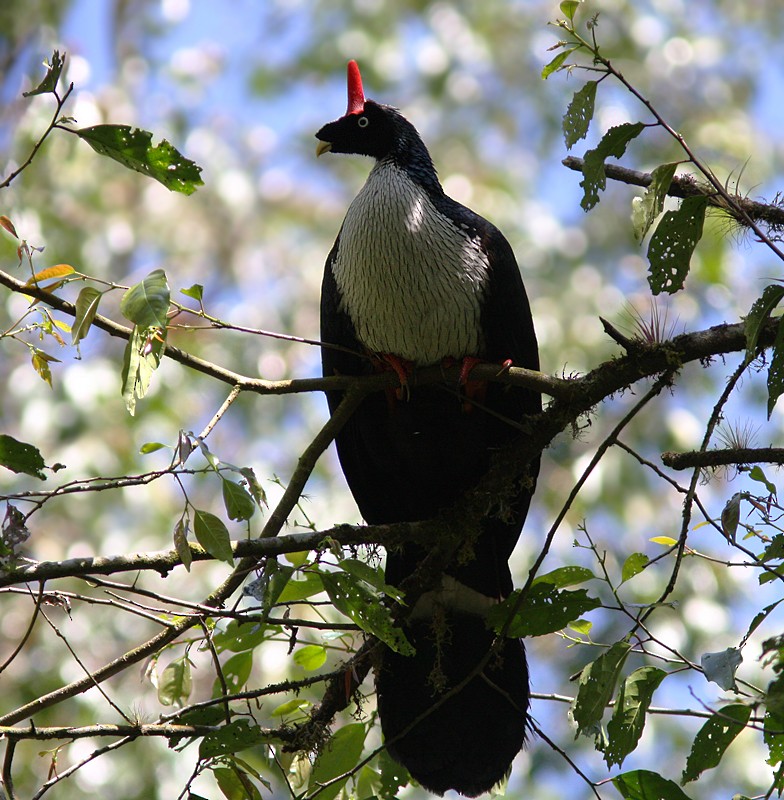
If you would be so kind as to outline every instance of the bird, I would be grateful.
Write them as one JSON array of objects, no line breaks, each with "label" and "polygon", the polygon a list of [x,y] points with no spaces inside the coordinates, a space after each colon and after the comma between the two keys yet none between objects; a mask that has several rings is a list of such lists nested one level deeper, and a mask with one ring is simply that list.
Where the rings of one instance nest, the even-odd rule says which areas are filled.
[{"label": "bird", "polygon": [[[529,389],[471,379],[471,371],[479,361],[539,370],[538,347],[529,303],[512,247],[494,224],[445,194],[430,154],[416,128],[396,108],[365,98],[359,65],[349,61],[347,113],[318,130],[316,153],[369,155],[375,162],[363,187],[350,204],[324,269],[320,308],[323,375],[363,376],[386,370],[398,373],[401,389],[368,393],[336,437],[338,460],[363,519],[370,525],[438,519],[478,484],[498,451],[521,436],[541,408],[541,395]],[[473,544],[446,564],[436,586],[419,597],[402,626],[416,653],[408,656],[385,647],[375,670],[377,707],[387,752],[422,786],[438,796],[451,789],[473,798],[505,779],[529,731],[529,682],[525,648],[519,638],[498,639],[485,620],[488,610],[513,592],[509,560],[527,515],[540,464],[536,459],[524,474],[514,476],[512,496],[488,509],[472,531]],[[417,540],[386,552],[385,581],[397,587],[412,575],[433,545]],[[438,365],[461,365],[459,381],[409,386],[414,369]],[[332,413],[341,400],[342,392],[330,390],[326,397]]]}]

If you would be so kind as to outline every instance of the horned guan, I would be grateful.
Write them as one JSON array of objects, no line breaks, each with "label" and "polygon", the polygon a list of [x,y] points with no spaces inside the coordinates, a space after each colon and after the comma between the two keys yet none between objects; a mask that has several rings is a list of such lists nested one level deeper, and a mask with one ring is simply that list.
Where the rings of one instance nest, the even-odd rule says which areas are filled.
[{"label": "horned guan", "polygon": [[[340,463],[363,518],[370,524],[433,519],[456,504],[488,472],[494,453],[523,433],[526,420],[541,410],[540,395],[525,389],[470,379],[470,370],[478,360],[538,369],[538,350],[529,304],[515,257],[507,240],[489,221],[445,195],[428,151],[414,126],[394,108],[365,98],[357,63],[348,64],[348,107],[345,115],[319,129],[317,151],[366,155],[376,159],[368,179],[350,206],[326,263],[320,303],[323,375],[362,375],[393,368],[404,382],[417,366],[463,363],[460,381],[368,394],[336,439]],[[539,463],[514,478],[512,496],[489,506],[473,532],[473,543],[444,565],[440,584],[420,597],[405,622],[405,633],[417,651],[410,657],[385,648],[376,672],[378,709],[387,750],[423,787],[440,795],[450,788],[473,798],[503,779],[526,738],[530,687],[523,642],[508,637],[492,646],[497,636],[485,625],[486,610],[509,595],[513,586],[508,561],[527,515]],[[397,586],[412,574],[430,548],[426,540],[387,552],[386,581]],[[333,412],[341,398],[341,392],[327,392]]]}]

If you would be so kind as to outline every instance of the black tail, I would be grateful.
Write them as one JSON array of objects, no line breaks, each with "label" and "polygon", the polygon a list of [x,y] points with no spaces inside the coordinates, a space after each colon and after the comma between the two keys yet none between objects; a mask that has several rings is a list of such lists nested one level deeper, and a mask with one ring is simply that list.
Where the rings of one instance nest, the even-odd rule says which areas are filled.
[{"label": "black tail", "polygon": [[378,709],[388,751],[423,787],[439,795],[452,788],[469,797],[474,797],[490,789],[507,775],[511,762],[525,742],[529,701],[528,673],[523,643],[517,639],[503,639],[496,651],[490,652],[495,637],[478,614],[445,612],[409,623],[406,632],[416,649],[416,656],[406,657],[387,649],[377,672]]}]

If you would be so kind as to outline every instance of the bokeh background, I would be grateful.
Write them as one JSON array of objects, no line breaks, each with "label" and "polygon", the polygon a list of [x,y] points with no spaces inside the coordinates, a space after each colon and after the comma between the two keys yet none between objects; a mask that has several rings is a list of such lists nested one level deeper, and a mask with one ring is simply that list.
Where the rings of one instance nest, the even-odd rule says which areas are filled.
[{"label": "bokeh background", "polygon": [[[548,24],[560,15],[557,3],[539,1],[241,0],[222,4],[193,0],[5,0],[0,7],[0,173],[5,176],[24,159],[54,112],[51,97],[21,98],[44,74],[40,64],[57,48],[68,53],[66,79],[76,86],[65,112],[83,126],[107,122],[137,125],[165,138],[202,166],[205,185],[191,197],[176,194],[99,156],[74,137],[56,131],[24,174],[0,194],[0,212],[11,218],[20,236],[38,248],[36,269],[62,262],[105,282],[130,285],[157,267],[165,269],[173,290],[203,283],[207,311],[234,324],[316,339],[321,270],[346,208],[371,166],[360,158],[315,157],[315,130],[345,111],[345,61],[359,60],[368,97],[397,105],[424,135],[447,192],[493,221],[512,242],[532,301],[545,371],[565,375],[587,371],[618,351],[602,330],[600,315],[627,332],[652,313],[644,249],[634,239],[630,222],[632,187],[611,184],[590,215],[580,209],[579,175],[566,169],[560,123],[571,96],[591,74],[578,70],[540,79],[561,31]],[[599,13],[596,34],[605,52],[729,186],[753,197],[772,199],[781,187],[784,117],[784,7],[773,0],[590,0],[580,11],[583,20]],[[46,488],[78,478],[135,474],[167,466],[171,451],[139,455],[143,442],[176,443],[179,430],[201,431],[227,395],[227,387],[165,362],[131,419],[119,393],[123,344],[94,329],[79,350],[27,337],[55,357],[52,389],[32,370],[28,348],[14,338],[0,348],[0,430],[37,445],[48,461],[68,467],[47,480]],[[545,569],[576,563],[600,570],[580,528],[584,525],[616,578],[626,555],[663,551],[650,537],[679,535],[682,496],[619,450],[605,456],[562,525]],[[28,554],[37,560],[166,549],[184,500],[177,484],[169,478],[143,487],[52,500],[32,519]],[[655,635],[694,663],[705,652],[737,646],[757,608],[779,599],[774,587],[759,587],[755,571],[722,564],[740,560],[710,526],[695,527],[689,545],[712,559],[690,556],[669,607],[652,617]],[[656,306],[669,331],[680,332],[740,318],[781,267],[761,246],[719,218],[710,218],[685,290]],[[326,403],[317,395],[240,398],[209,438],[210,449],[226,462],[253,467],[274,503],[303,450],[326,419]],[[661,396],[630,427],[623,439],[656,464],[662,450],[698,447],[708,415],[738,358],[684,368],[674,391]],[[642,387],[601,406],[575,437],[565,433],[546,454],[536,501],[514,560],[518,584],[524,580],[539,543],[598,444],[642,392]],[[161,743],[145,742],[92,762],[48,796],[177,797],[195,762],[195,753],[174,754]],[[248,334],[182,329],[171,336],[173,344],[238,372],[270,379],[318,375],[317,348]],[[59,608],[50,613],[90,668],[98,667],[157,629],[147,621],[76,600],[70,618]],[[21,656],[0,676],[4,711],[84,674],[47,626],[39,626]],[[695,799],[765,792],[771,776],[760,733],[747,732],[735,742],[719,768],[685,790]],[[518,758],[507,794],[536,800],[588,796],[589,790],[560,755],[538,739]],[[573,676],[600,651],[553,634],[528,645],[534,692],[562,697],[574,694]],[[624,763],[678,779],[700,719],[660,715],[650,722],[639,749]],[[313,476],[289,529],[360,521],[331,450]],[[781,411],[766,420],[764,374],[746,377],[727,409],[725,425],[748,430],[757,445],[781,444]],[[594,781],[612,776],[589,740],[574,741],[564,701],[535,699],[532,713],[544,730]],[[653,705],[702,711],[732,697],[691,669],[664,682]],[[613,123],[650,119],[639,102],[608,80],[600,85],[592,133],[573,150],[579,156]],[[227,573],[225,565],[181,570],[168,580],[141,578],[155,592],[198,600]],[[119,704],[150,721],[163,711],[146,676],[135,671],[107,684]],[[684,156],[670,137],[654,128],[631,144],[623,163],[641,171]],[[100,696],[93,692],[36,720],[40,725],[116,721]],[[285,643],[270,642],[256,653],[250,686],[305,672],[287,659]],[[0,645],[10,653],[27,625],[33,603],[22,595],[2,595]],[[761,487],[726,471],[700,487],[700,497],[714,518],[732,493]],[[771,679],[758,663],[761,642],[781,626],[774,615],[747,643],[739,676],[759,687]],[[643,604],[657,598],[673,565],[666,561],[623,587],[624,600]],[[15,763],[20,794],[43,781],[50,759],[32,744]],[[620,613],[592,613],[594,643],[612,644],[629,625]],[[194,504],[222,514],[218,483],[202,477],[186,485]],[[0,294],[0,329],[7,330],[27,311],[27,301],[4,292]],[[26,280],[25,265],[17,266],[16,240],[0,231],[1,269]],[[35,481],[1,471],[0,493],[41,487]],[[61,752],[61,764],[72,763],[95,747],[83,740]],[[209,659],[193,655],[204,671],[196,692],[210,692]],[[119,319],[119,291],[102,300],[102,312]],[[213,798],[218,791],[206,776],[193,789]],[[287,797],[285,786],[271,774],[273,797]],[[58,586],[87,595],[83,582]],[[61,292],[73,300],[80,286]]]}]

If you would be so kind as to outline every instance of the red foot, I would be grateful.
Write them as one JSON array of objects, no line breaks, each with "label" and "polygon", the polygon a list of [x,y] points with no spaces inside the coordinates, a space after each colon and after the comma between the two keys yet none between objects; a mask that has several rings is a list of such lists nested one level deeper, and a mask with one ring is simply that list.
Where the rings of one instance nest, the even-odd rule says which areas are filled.
[{"label": "red foot", "polygon": [[393,370],[397,375],[401,385],[394,390],[396,399],[400,400],[409,395],[409,391],[408,380],[413,371],[414,367],[413,362],[407,360],[392,354],[379,354],[373,359],[380,371],[386,371]]},{"label": "red foot", "polygon": [[[487,387],[487,381],[477,380],[470,380],[470,373],[478,364],[483,363],[483,359],[476,357],[468,356],[463,358],[459,378],[459,384],[463,389],[464,393],[463,410],[467,412],[473,408],[474,401],[480,404],[484,401]],[[502,374],[513,366],[513,360],[507,359],[501,363],[498,375]]]}]

